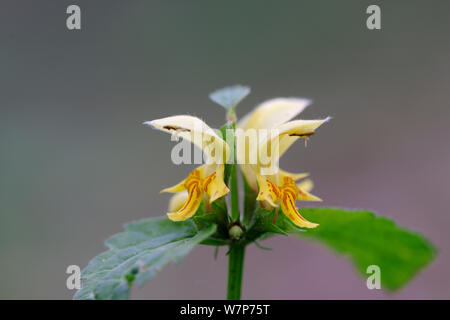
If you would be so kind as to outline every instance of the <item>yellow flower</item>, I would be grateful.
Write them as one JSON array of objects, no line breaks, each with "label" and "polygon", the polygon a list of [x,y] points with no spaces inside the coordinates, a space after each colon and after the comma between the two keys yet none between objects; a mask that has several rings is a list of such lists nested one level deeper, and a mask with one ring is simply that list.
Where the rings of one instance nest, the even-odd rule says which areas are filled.
[{"label": "yellow flower", "polygon": [[[265,102],[258,106],[238,123],[236,135],[237,159],[247,181],[256,192],[259,184],[259,192],[257,200],[266,202],[272,207],[278,207],[281,202],[281,210],[296,226],[308,228],[315,228],[317,224],[309,222],[300,215],[295,206],[295,200],[312,201],[322,201],[308,192],[312,189],[312,181],[308,180],[296,185],[295,181],[307,177],[308,173],[291,173],[278,168],[279,159],[295,141],[302,137],[305,141],[314,134],[316,129],[330,118],[315,120],[297,120],[289,121],[306,108],[310,103],[308,99],[290,98],[277,98]],[[257,131],[256,143],[248,143],[249,138]]]},{"label": "yellow flower", "polygon": [[[297,226],[307,228],[314,228],[318,226],[318,224],[310,222],[300,215],[295,205],[296,200],[311,201],[321,201],[321,199],[309,193],[307,188],[301,184],[296,185],[293,179],[286,176],[283,177],[282,185],[278,186],[260,175],[258,175],[258,182],[260,191],[259,191],[257,199],[259,201],[267,201],[272,207],[278,207],[278,203],[281,203],[282,212]],[[309,180],[307,180],[303,183],[310,185],[313,183]]]},{"label": "yellow flower", "polygon": [[155,128],[187,140],[191,142],[202,150],[207,158],[206,164],[198,167],[189,174],[188,177],[176,185],[172,187],[164,189],[160,192],[164,192],[177,193],[170,199],[168,218],[174,221],[183,221],[193,216],[199,207],[203,199],[207,200],[210,203],[227,194],[230,191],[224,182],[224,163],[227,161],[230,154],[230,149],[227,143],[222,139],[208,126],[201,120],[193,116],[181,115],[150,121],[145,123]]}]

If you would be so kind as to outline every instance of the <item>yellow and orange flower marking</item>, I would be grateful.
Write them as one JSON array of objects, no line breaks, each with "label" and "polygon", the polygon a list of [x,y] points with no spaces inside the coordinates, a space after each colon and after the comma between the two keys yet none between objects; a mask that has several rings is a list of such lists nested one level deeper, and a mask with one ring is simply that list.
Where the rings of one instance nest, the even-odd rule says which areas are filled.
[{"label": "yellow and orange flower marking", "polygon": [[260,175],[257,177],[259,188],[259,193],[257,199],[259,201],[267,201],[271,206],[276,207],[281,203],[281,209],[284,215],[288,217],[296,226],[304,228],[314,228],[318,226],[318,224],[307,221],[298,211],[295,205],[296,200],[311,201],[321,201],[319,197],[314,196],[307,191],[301,188],[301,184],[297,185],[292,178],[285,176],[282,179],[282,185],[280,186],[273,183],[266,178]]},{"label": "yellow and orange flower marking", "polygon": [[[180,197],[180,200],[175,204],[171,205],[171,209],[175,209],[176,212],[172,212],[166,213],[171,221],[183,221],[193,216],[198,209],[205,195],[208,195],[210,203],[227,194],[230,191],[224,182],[224,165],[219,165],[217,169],[209,175],[206,175],[207,170],[207,166],[202,166],[192,171],[185,180],[174,186],[163,190],[161,192],[179,193],[180,192],[187,191],[187,199]],[[185,200],[184,204],[180,203]]]}]

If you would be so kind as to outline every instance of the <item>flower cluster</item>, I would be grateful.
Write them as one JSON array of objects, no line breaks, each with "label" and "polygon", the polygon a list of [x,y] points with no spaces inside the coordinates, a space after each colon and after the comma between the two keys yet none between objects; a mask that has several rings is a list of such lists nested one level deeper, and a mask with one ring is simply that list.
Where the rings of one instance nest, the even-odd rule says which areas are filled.
[{"label": "flower cluster", "polygon": [[309,179],[297,182],[307,177],[308,173],[293,173],[285,171],[278,167],[279,159],[289,148],[293,143],[300,139],[307,140],[315,131],[321,125],[329,120],[329,118],[318,120],[292,120],[310,104],[310,100],[297,98],[276,98],[262,103],[233,126],[232,139],[225,139],[219,132],[214,130],[198,118],[187,115],[179,115],[146,122],[150,126],[189,141],[202,150],[205,156],[205,164],[196,168],[182,181],[176,185],[162,190],[161,192],[176,193],[170,200],[168,218],[174,221],[182,221],[193,217],[198,210],[202,202],[209,204],[231,192],[224,177],[225,164],[230,163],[238,163],[247,183],[257,195],[256,200],[260,202],[261,207],[269,209],[276,208],[276,213],[280,207],[283,214],[295,225],[302,228],[315,228],[318,224],[307,221],[299,212],[296,206],[296,201],[322,201],[319,197],[310,194],[313,184]]}]

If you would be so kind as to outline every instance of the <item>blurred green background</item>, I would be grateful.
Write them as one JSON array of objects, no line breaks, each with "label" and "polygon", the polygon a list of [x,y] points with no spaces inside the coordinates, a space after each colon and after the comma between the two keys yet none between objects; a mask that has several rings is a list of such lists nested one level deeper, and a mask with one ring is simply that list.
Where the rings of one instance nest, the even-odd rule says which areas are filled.
[{"label": "blurred green background", "polygon": [[[449,1],[97,1],[7,1],[0,3],[0,275],[0,298],[70,299],[74,293],[66,288],[66,267],[72,264],[84,267],[90,259],[104,250],[103,241],[130,220],[163,215],[166,211],[169,195],[158,195],[159,190],[179,181],[189,173],[190,166],[175,166],[170,161],[171,137],[142,125],[143,121],[184,113],[199,116],[213,127],[219,127],[224,120],[223,110],[208,100],[208,93],[217,88],[238,83],[252,86],[252,94],[237,108],[240,117],[265,99],[281,96],[311,97],[315,103],[301,115],[307,119],[332,115],[333,120],[321,128],[305,149],[302,143],[295,145],[281,161],[283,169],[311,172],[316,184],[315,193],[325,199],[323,205],[371,209],[427,236],[441,250],[438,258],[403,290],[393,295],[366,289],[365,281],[351,267],[350,262],[318,244],[280,237],[265,242],[273,251],[263,251],[253,246],[249,248],[244,273],[243,297],[255,299],[342,299],[355,298],[380,299],[450,298],[450,253],[450,217],[448,207],[450,180],[449,120],[450,82]],[[178,299],[225,298],[226,261],[224,248],[215,262],[212,248],[201,246],[178,265],[170,265],[145,286],[133,291],[133,298]],[[382,31],[369,31],[366,27],[366,9],[369,4],[380,4],[382,12]],[[66,27],[66,7],[77,3],[82,9],[82,31],[69,31]]]}]

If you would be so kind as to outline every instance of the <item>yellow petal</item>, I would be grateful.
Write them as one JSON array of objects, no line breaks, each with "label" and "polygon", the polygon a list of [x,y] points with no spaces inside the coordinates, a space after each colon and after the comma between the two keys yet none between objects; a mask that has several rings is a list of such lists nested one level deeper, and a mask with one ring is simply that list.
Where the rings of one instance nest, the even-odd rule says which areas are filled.
[{"label": "yellow petal", "polygon": [[266,175],[264,176],[270,181],[278,185],[282,185],[285,177],[289,178],[295,182],[296,181],[304,178],[310,175],[308,174],[310,173],[292,173],[284,170],[278,167],[275,167],[275,173]]},{"label": "yellow petal", "polygon": [[316,196],[309,193],[310,192],[303,191],[303,190],[299,188],[299,191],[297,199],[301,201],[316,201],[320,202],[323,201],[322,199]]},{"label": "yellow petal", "polygon": [[312,180],[308,179],[297,184],[297,188],[303,191],[304,192],[310,192],[314,188],[314,184]]},{"label": "yellow petal", "polygon": [[185,203],[187,202],[188,198],[188,193],[186,190],[181,192],[174,194],[169,201],[169,211],[171,212],[175,212],[182,208]]},{"label": "yellow petal", "polygon": [[160,193],[177,193],[186,190],[188,185],[190,181],[196,180],[199,184],[204,175],[205,169],[208,166],[204,165],[203,165],[195,169],[189,174],[187,178],[183,180],[179,183],[171,187],[166,188],[160,191]]},{"label": "yellow petal", "polygon": [[228,159],[230,155],[230,149],[227,143],[215,133],[215,131],[198,118],[186,115],[180,115],[144,122],[144,123],[162,131],[167,132],[177,137],[180,137],[189,141],[201,149],[207,157],[207,163],[225,163]]},{"label": "yellow petal", "polygon": [[[256,107],[254,110],[242,118],[237,125],[236,136],[237,160],[248,183],[253,190],[257,191],[258,189],[256,172],[258,171],[257,163],[250,162],[252,156],[257,162],[259,141],[263,141],[266,136],[259,133],[258,129],[271,129],[278,126],[295,117],[307,107],[312,101],[300,98],[276,98],[264,102]],[[257,135],[257,139],[258,143],[249,143],[246,135]],[[253,131],[248,129],[254,129]]]},{"label": "yellow petal", "polygon": [[175,221],[183,221],[193,216],[196,212],[200,205],[202,200],[203,192],[198,184],[194,183],[189,185],[188,192],[188,196],[187,200],[181,208],[176,212],[167,213],[170,220]]},{"label": "yellow petal", "polygon": [[318,224],[307,221],[305,218],[301,216],[297,209],[295,205],[295,199],[293,194],[289,192],[285,192],[284,194],[283,192],[283,197],[281,200],[281,205],[282,211],[296,226],[304,228],[314,228],[318,226]]},{"label": "yellow petal", "polygon": [[260,169],[269,174],[273,174],[273,171],[277,169],[277,164],[279,159],[292,144],[300,137],[306,138],[315,133],[315,130],[321,125],[329,120],[331,118],[327,118],[322,120],[296,120],[288,122],[277,127],[264,141],[259,144],[258,154],[260,158]]},{"label": "yellow petal", "polygon": [[331,119],[329,117],[322,120],[297,120],[286,123],[283,125],[276,128],[279,132],[279,137],[275,137],[279,140],[279,158],[288,150],[290,146],[300,138],[302,138],[306,141],[309,137],[314,134],[316,129],[325,122],[329,121]]},{"label": "yellow petal", "polygon": [[288,122],[276,128],[278,129],[280,135],[287,134],[291,136],[308,136],[314,134],[315,130],[319,127],[324,123],[329,121],[332,118],[328,117],[327,118],[318,120],[296,120]]},{"label": "yellow petal", "polygon": [[257,179],[259,187],[259,192],[256,200],[261,201],[267,201],[271,206],[275,207],[279,206],[275,203],[279,200],[280,191],[278,187],[274,184],[264,177],[258,174]]},{"label": "yellow petal", "polygon": [[160,193],[177,193],[186,190],[185,184],[186,180],[186,178],[179,183],[171,187],[166,188],[160,191]]},{"label": "yellow petal", "polygon": [[301,201],[322,201],[322,199],[316,196],[309,193],[312,190],[314,186],[313,181],[309,179],[307,179],[298,184],[297,183],[298,193],[297,199]]},{"label": "yellow petal", "polygon": [[227,194],[229,190],[224,181],[224,164],[219,165],[218,169],[202,181],[204,190],[206,191],[210,198],[210,203]]},{"label": "yellow petal", "polygon": [[243,117],[236,127],[246,129],[252,128],[255,129],[267,129],[274,128],[288,121],[296,116],[306,108],[311,102],[310,100],[301,98],[276,98],[264,102],[258,106],[250,113]]},{"label": "yellow petal", "polygon": [[310,175],[308,174],[310,173],[292,173],[279,168],[278,171],[279,171],[278,175],[279,174],[282,180],[283,177],[288,177],[295,181],[302,179]]}]

